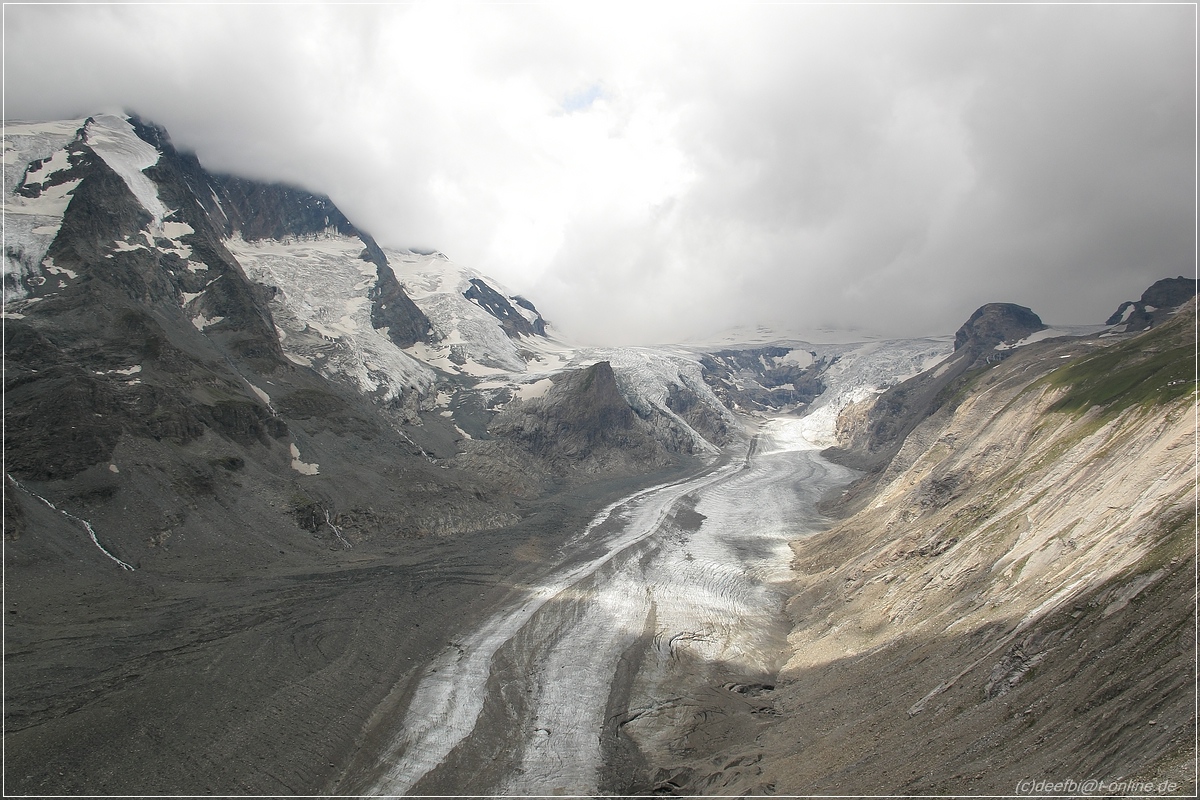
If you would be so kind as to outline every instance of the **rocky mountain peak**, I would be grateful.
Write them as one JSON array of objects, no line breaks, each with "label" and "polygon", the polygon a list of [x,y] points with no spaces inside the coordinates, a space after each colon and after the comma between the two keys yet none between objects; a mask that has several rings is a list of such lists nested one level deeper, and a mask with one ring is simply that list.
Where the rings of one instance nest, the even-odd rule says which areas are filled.
[{"label": "rocky mountain peak", "polygon": [[1124,301],[1106,321],[1105,325],[1122,326],[1121,330],[1126,332],[1141,331],[1160,324],[1181,306],[1197,294],[1198,280],[1181,276],[1174,278],[1168,278],[1157,281],[1145,290],[1139,301]]},{"label": "rocky mountain peak", "polygon": [[489,428],[490,434],[506,439],[553,465],[568,465],[591,472],[606,472],[619,465],[621,470],[636,465],[640,469],[664,462],[667,454],[646,423],[640,418],[620,392],[616,376],[610,362],[600,361],[589,367],[560,374],[544,396],[514,405],[497,416]]},{"label": "rocky mountain peak", "polygon": [[1012,350],[996,351],[996,345],[1015,343],[1046,327],[1032,309],[1009,303],[989,303],[977,309],[956,333],[954,353],[941,363],[888,389],[872,399],[869,406],[858,410],[856,421],[839,431],[840,446],[824,451],[831,459],[868,472],[879,470],[891,460],[914,428],[937,410],[954,394],[953,387],[973,370],[992,366],[1010,355]]},{"label": "rocky mountain peak", "polygon": [[994,348],[998,344],[1017,341],[1046,327],[1038,315],[1029,308],[1009,303],[988,303],[977,309],[955,334],[955,351],[968,347],[981,351]]}]

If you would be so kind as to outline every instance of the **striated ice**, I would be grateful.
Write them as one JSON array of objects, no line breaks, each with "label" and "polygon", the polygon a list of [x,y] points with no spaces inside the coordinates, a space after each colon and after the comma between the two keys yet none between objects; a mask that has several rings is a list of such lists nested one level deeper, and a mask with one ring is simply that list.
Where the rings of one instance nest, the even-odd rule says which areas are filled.
[{"label": "striated ice", "polygon": [[[659,700],[678,696],[690,657],[709,663],[722,662],[747,673],[777,669],[785,652],[786,626],[781,624],[791,557],[788,541],[822,524],[812,507],[826,489],[850,480],[851,471],[824,462],[799,432],[799,419],[772,420],[759,432],[766,445],[746,467],[740,460],[688,479],[642,490],[609,506],[565,545],[562,565],[436,659],[418,685],[376,794],[400,794],[411,790],[454,751],[472,747],[490,686],[516,686],[528,700],[504,732],[517,740],[502,756],[512,759],[508,775],[497,788],[509,795],[595,794],[604,757],[601,741],[617,666],[631,646],[641,646],[642,657],[630,691],[633,730],[671,705]],[[679,510],[694,508],[701,522],[685,530],[677,521]]]}]

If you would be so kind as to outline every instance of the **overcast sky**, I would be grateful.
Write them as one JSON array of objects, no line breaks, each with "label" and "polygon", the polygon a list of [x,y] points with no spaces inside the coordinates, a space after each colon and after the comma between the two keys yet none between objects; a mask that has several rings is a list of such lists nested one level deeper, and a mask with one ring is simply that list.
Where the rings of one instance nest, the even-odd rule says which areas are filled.
[{"label": "overcast sky", "polygon": [[580,340],[618,344],[666,341],[734,325],[764,324],[800,330],[829,325],[894,336],[951,333],[984,301],[1020,302],[1053,324],[1096,324],[1159,277],[1194,274],[1196,9],[1191,6],[859,6],[629,5],[575,3],[555,5],[261,6],[5,6],[5,114],[8,119],[68,118],[124,107],[166,127],[179,148],[194,150],[209,169],[292,183],[329,195],[352,221],[386,245],[436,248],[531,298],[563,333]]}]

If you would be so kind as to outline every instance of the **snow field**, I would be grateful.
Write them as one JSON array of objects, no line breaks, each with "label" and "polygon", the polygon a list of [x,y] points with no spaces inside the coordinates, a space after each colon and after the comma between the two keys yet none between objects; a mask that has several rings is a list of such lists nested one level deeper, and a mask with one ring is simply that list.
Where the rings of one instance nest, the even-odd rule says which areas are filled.
[{"label": "snow field", "polygon": [[267,240],[249,243],[237,237],[225,243],[251,279],[281,290],[271,304],[284,353],[295,363],[313,366],[328,377],[348,380],[365,394],[391,400],[414,388],[423,394],[431,390],[435,377],[432,370],[389,340],[385,329],[375,330],[370,319],[371,301],[368,294],[377,280],[375,265],[359,258],[364,243],[343,235],[286,242]]},{"label": "snow field", "polygon": [[[29,183],[42,183],[69,165],[65,148],[73,141],[84,120],[47,123],[5,122],[3,155],[5,244],[4,276],[14,276],[12,282],[19,286],[21,277],[38,274],[47,250],[58,231],[72,192],[79,182],[72,181],[46,188],[38,198],[26,198],[15,193],[25,175],[26,166],[35,160],[48,159],[40,168],[30,172]],[[25,297],[24,288],[15,289],[6,288],[5,303]]]}]

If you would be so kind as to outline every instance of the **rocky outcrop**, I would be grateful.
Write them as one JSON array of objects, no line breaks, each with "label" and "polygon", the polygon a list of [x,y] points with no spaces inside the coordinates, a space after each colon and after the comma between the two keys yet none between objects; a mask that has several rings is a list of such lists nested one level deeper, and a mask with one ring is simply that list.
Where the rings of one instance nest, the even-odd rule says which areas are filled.
[{"label": "rocky outcrop", "polygon": [[387,328],[388,338],[397,346],[403,348],[409,347],[418,342],[429,342],[435,338],[430,321],[411,299],[399,283],[383,252],[369,237],[362,235],[368,246],[360,257],[376,265],[377,275],[375,286],[370,290],[369,297],[372,302],[371,311],[371,324],[376,329]]},{"label": "rocky outcrop", "polygon": [[706,354],[701,359],[705,380],[725,406],[736,411],[801,411],[826,389],[820,376],[836,358],[816,357],[816,353],[794,352],[791,347],[770,346],[740,350],[722,350]]},{"label": "rocky outcrop", "polygon": [[1175,313],[1179,307],[1197,294],[1198,280],[1181,277],[1158,280],[1146,290],[1138,301],[1124,301],[1105,323],[1122,332],[1142,331],[1161,323]]},{"label": "rocky outcrop", "polygon": [[547,323],[533,303],[527,299],[519,295],[515,295],[510,299],[519,307],[524,309],[530,313],[533,317],[530,324],[534,333],[539,336],[547,336]]},{"label": "rocky outcrop", "polygon": [[227,235],[239,235],[248,241],[308,236],[330,231],[352,236],[358,232],[329,198],[285,185],[263,183],[234,176],[217,174],[212,176],[209,182],[216,204],[227,225]]},{"label": "rocky outcrop", "polygon": [[479,278],[471,278],[469,288],[462,295],[476,304],[500,321],[502,329],[509,338],[517,339],[523,336],[546,335],[544,321],[531,302],[520,298],[513,298],[519,305],[536,316],[533,323],[514,308],[505,297]]},{"label": "rocky outcrop", "polygon": [[990,303],[978,308],[955,334],[955,350],[967,349],[978,354],[989,349],[995,349],[996,345],[1015,342],[1046,327],[1038,316],[1030,308],[1008,303]]},{"label": "rocky outcrop", "polygon": [[856,424],[841,424],[839,432],[839,445],[826,451],[825,455],[832,460],[873,474],[851,494],[856,498],[868,492],[876,474],[896,455],[907,436],[915,427],[945,404],[956,402],[964,381],[976,372],[987,369],[1016,352],[1011,349],[997,349],[998,346],[1011,345],[1045,327],[1038,316],[1028,308],[1008,303],[992,303],[979,307],[956,333],[954,352],[941,363],[883,392],[866,406],[857,408]]},{"label": "rocky outcrop", "polygon": [[535,457],[555,475],[641,472],[670,463],[672,458],[620,393],[610,362],[602,361],[584,369],[561,374],[543,397],[512,403],[496,416],[487,429],[491,435],[523,450]]}]

